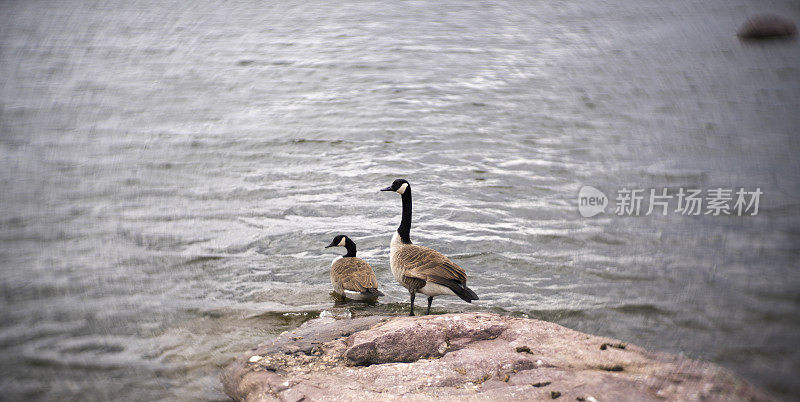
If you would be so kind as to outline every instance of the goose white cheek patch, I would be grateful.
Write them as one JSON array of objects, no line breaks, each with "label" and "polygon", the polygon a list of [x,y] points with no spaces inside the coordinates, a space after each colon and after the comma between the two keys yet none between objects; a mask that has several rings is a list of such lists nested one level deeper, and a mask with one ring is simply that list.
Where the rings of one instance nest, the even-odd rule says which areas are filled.
[{"label": "goose white cheek patch", "polygon": [[398,193],[402,195],[405,191],[408,186],[408,183],[404,183],[395,191]]},{"label": "goose white cheek patch", "polygon": [[339,243],[338,246],[343,247],[345,246],[345,238],[343,237]]}]

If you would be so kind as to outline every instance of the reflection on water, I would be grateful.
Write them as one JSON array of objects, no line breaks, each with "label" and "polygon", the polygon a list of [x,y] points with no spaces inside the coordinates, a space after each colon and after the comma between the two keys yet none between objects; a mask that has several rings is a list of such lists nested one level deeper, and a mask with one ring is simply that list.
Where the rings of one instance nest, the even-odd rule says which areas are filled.
[{"label": "reflection on water", "polygon": [[[407,292],[393,281],[388,265],[388,242],[400,218],[400,201],[377,191],[399,176],[407,178],[415,188],[413,240],[447,253],[471,275],[470,285],[482,298],[472,306],[456,299],[437,301],[433,312],[484,310],[538,318],[660,350],[680,351],[720,363],[783,396],[799,392],[798,243],[799,150],[800,50],[796,40],[761,43],[739,43],[734,31],[756,6],[737,1],[680,1],[662,5],[628,1],[615,3],[501,1],[484,3],[402,1],[349,4],[289,1],[272,4],[245,1],[184,3],[67,1],[46,5],[22,1],[0,3],[0,296],[0,388],[11,399],[221,399],[218,370],[236,354],[320,314],[406,314]],[[609,194],[620,188],[761,188],[764,194],[756,217],[618,217],[607,214],[581,219],[575,198],[581,185],[591,185]],[[338,304],[331,297],[328,268],[334,255],[322,248],[337,233],[349,234],[375,270],[385,296],[378,305]],[[770,3],[771,10],[799,20],[798,9],[789,0]]]}]

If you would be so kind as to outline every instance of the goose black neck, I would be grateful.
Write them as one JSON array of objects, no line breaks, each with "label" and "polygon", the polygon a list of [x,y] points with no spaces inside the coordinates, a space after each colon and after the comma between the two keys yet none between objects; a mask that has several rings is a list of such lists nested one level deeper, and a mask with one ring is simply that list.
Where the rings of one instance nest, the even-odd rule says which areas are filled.
[{"label": "goose black neck", "polygon": [[347,253],[342,257],[356,257],[356,245],[353,241],[348,238],[345,242],[345,247],[347,251]]},{"label": "goose black neck", "polygon": [[411,189],[407,188],[401,196],[402,200],[402,214],[401,223],[397,230],[397,231],[400,236],[403,243],[407,244],[411,244],[410,236],[410,232],[412,215],[412,202]]}]

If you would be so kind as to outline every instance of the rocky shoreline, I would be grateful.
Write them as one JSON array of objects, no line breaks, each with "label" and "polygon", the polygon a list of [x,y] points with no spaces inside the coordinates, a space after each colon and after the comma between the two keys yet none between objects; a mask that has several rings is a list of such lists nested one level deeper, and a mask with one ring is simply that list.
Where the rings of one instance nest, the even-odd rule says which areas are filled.
[{"label": "rocky shoreline", "polygon": [[654,352],[613,339],[585,334],[553,323],[532,319],[508,317],[490,313],[462,313],[417,317],[396,317],[374,316],[350,319],[319,318],[311,321],[237,358],[221,375],[226,394],[235,400],[247,401],[354,400],[396,400],[408,398],[415,400],[567,400],[571,401],[674,400],[775,400],[771,396],[717,365],[680,356]]}]

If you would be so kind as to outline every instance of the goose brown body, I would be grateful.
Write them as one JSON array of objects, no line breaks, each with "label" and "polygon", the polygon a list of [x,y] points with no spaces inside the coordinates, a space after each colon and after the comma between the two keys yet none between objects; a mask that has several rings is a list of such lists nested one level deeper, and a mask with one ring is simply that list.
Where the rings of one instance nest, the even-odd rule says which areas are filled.
[{"label": "goose brown body", "polygon": [[413,244],[406,244],[401,241],[399,235],[395,233],[390,248],[390,265],[394,278],[409,290],[417,291],[429,296],[444,295],[457,295],[447,285],[455,282],[466,285],[467,276],[464,270],[440,252],[426,247]]},{"label": "goose brown body", "polygon": [[335,260],[331,266],[330,278],[335,291],[340,294],[344,294],[344,290],[361,293],[367,292],[370,289],[378,289],[378,281],[370,265],[362,259],[355,257],[342,257]]}]

